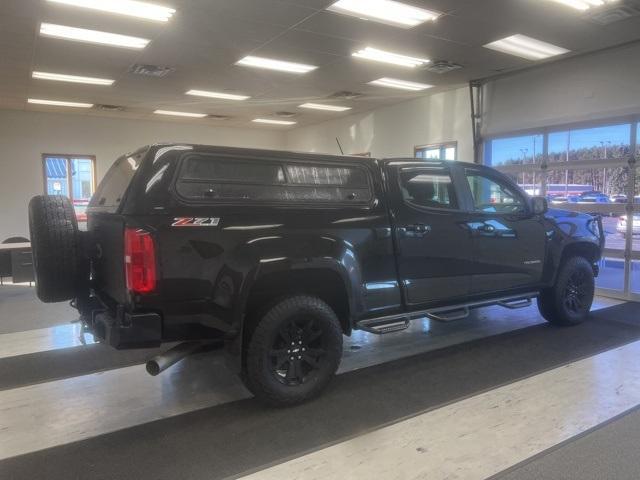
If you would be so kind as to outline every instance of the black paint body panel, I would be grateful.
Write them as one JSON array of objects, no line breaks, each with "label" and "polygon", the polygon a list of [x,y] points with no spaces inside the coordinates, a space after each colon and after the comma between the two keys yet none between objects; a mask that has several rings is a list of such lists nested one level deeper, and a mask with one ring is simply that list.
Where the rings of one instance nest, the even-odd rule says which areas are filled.
[{"label": "black paint body panel", "polygon": [[[141,159],[117,210],[108,212],[93,204],[88,210],[88,224],[98,255],[92,262],[94,292],[115,318],[128,314],[157,314],[161,320],[158,335],[162,342],[223,337],[233,340],[241,337],[246,308],[254,286],[289,275],[322,281],[322,290],[333,289],[347,295],[348,309],[341,318],[346,334],[361,320],[524,291],[538,290],[553,283],[556,271],[567,246],[580,243],[596,249],[598,259],[603,245],[592,225],[593,217],[567,212],[550,211],[545,215],[497,215],[473,213],[463,171],[471,164],[408,160],[383,160],[207,146],[170,144],[146,147],[138,153]],[[366,170],[373,198],[366,204],[315,204],[248,202],[189,202],[176,193],[175,181],[182,156],[197,153],[226,158],[273,162],[292,161],[302,164],[355,165]],[[460,198],[459,211],[418,210],[403,203],[397,185],[397,169],[401,165],[428,165],[449,170]],[[123,261],[123,231],[126,226],[147,229],[152,235],[157,249],[158,291],[146,296],[133,296],[126,291]],[[220,219],[207,226],[173,227],[174,222],[181,217]],[[402,229],[414,223],[429,224],[429,234],[418,238]],[[495,235],[480,236],[473,226],[489,222],[499,227]],[[520,189],[508,179],[486,167],[472,166],[508,181],[516,191]]]}]

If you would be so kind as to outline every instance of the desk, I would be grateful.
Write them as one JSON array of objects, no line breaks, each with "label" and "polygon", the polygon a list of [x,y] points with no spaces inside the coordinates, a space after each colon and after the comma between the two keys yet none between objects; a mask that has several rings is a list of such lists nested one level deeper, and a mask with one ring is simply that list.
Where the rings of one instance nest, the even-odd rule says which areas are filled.
[{"label": "desk", "polygon": [[11,275],[14,283],[30,282],[34,281],[34,271],[31,245],[28,241],[23,243],[18,243],[0,244],[0,252],[7,252],[11,258]]},{"label": "desk", "polygon": [[18,243],[0,244],[0,251],[5,251],[31,249],[31,243],[29,242],[26,242],[22,243]]}]

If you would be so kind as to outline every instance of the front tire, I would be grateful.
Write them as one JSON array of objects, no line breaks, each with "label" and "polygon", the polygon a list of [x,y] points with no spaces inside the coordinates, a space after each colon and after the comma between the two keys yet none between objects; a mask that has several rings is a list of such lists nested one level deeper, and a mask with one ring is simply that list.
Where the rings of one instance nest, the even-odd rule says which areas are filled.
[{"label": "front tire", "polygon": [[250,339],[247,353],[246,370],[244,380],[247,387],[258,399],[272,406],[290,406],[307,401],[317,396],[327,386],[339,366],[342,354],[342,328],[333,310],[319,298],[305,295],[296,295],[285,298],[274,306],[260,319]]},{"label": "front tire", "polygon": [[595,282],[593,269],[587,258],[576,256],[568,259],[563,263],[557,276],[555,285],[548,289],[543,290],[538,297],[538,307],[541,314],[547,321],[553,324],[563,326],[570,326],[579,324],[586,320],[592,305],[595,292]]}]

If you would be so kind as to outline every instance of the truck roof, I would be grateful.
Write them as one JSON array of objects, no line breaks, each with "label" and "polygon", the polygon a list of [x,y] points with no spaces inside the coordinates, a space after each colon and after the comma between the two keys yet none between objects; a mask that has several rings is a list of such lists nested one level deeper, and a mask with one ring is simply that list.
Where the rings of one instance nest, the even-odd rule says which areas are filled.
[{"label": "truck roof", "polygon": [[275,159],[282,157],[313,160],[314,159],[322,159],[332,161],[344,161],[345,159],[352,163],[370,163],[381,162],[386,164],[393,162],[407,162],[419,164],[429,163],[435,165],[447,165],[467,162],[445,160],[425,159],[421,159],[409,157],[397,157],[381,158],[369,157],[358,155],[336,155],[321,153],[268,149],[220,146],[190,143],[169,142],[171,143],[158,143],[149,145],[143,148],[159,149],[164,148],[179,147],[183,149],[187,148],[196,152],[236,155],[246,155],[246,154]]}]

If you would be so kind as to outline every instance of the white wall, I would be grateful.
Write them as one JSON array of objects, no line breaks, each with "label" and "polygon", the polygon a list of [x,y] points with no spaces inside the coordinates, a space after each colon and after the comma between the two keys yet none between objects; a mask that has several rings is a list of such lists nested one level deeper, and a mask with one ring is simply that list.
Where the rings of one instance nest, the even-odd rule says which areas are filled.
[{"label": "white wall", "polygon": [[490,82],[485,88],[483,128],[483,135],[501,134],[536,127],[602,119],[640,113],[640,43],[630,46],[565,60]]},{"label": "white wall", "polygon": [[369,152],[375,157],[413,156],[415,146],[452,141],[458,141],[458,159],[462,160],[473,161],[473,146],[471,129],[469,93],[467,87],[456,90],[435,94],[362,114],[353,115],[311,126],[298,128],[287,133],[287,147],[291,150],[333,154],[339,154],[336,137],[340,140],[345,154],[353,154]]},{"label": "white wall", "polygon": [[92,154],[96,156],[99,180],[117,157],[147,144],[171,141],[231,146],[242,146],[272,149],[280,149],[286,147],[283,131],[216,127],[185,123],[174,123],[75,115],[17,111],[0,111],[0,241],[9,236],[17,235],[28,236],[27,205],[32,196],[43,193],[42,153]]}]

